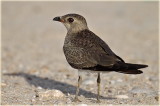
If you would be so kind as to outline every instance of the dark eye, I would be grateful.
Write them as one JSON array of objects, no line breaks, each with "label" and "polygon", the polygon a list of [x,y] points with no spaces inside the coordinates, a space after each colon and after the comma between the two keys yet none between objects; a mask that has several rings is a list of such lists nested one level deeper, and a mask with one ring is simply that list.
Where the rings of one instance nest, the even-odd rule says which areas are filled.
[{"label": "dark eye", "polygon": [[74,20],[73,18],[68,18],[68,20],[71,24]]}]

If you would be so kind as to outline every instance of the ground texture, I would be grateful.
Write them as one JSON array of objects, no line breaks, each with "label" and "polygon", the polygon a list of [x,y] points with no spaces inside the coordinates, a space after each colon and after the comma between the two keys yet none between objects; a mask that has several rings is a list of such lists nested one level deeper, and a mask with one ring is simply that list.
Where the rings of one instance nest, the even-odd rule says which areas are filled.
[{"label": "ground texture", "polygon": [[[159,91],[158,87],[159,85],[158,52],[158,2],[2,2],[2,65],[1,96],[2,98],[1,103],[2,105],[29,104],[61,104],[90,105],[107,104],[114,105],[127,104],[142,105],[149,104],[158,105],[159,95]],[[82,102],[73,102],[77,83],[77,71],[71,68],[66,61],[62,49],[65,36],[67,31],[61,23],[51,21],[56,16],[64,15],[68,13],[77,13],[83,15],[87,20],[89,28],[106,42],[116,54],[123,58],[126,62],[147,64],[150,66],[142,71],[145,73],[138,75],[128,75],[114,72],[108,73],[102,73],[101,96],[101,103],[96,103],[97,86],[96,82],[97,74],[87,73],[83,73],[83,82],[81,86],[79,98]]]}]

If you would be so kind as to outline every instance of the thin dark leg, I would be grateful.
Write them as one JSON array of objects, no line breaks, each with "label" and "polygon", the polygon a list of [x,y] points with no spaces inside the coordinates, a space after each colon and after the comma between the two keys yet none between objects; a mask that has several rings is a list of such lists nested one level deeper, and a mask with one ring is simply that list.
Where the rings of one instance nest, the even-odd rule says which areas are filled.
[{"label": "thin dark leg", "polygon": [[78,99],[79,89],[80,85],[82,81],[82,77],[80,76],[79,75],[77,88],[76,91],[76,93],[74,101],[81,101]]},{"label": "thin dark leg", "polygon": [[97,84],[97,88],[98,86],[97,91],[97,102],[100,102],[99,96],[100,94],[100,84],[101,80],[100,77],[100,73],[98,73]]}]

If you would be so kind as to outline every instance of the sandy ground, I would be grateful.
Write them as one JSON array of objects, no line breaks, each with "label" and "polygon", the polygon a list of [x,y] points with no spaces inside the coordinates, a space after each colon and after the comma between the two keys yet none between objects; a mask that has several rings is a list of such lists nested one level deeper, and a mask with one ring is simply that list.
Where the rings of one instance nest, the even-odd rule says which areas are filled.
[{"label": "sandy ground", "polygon": [[[143,105],[148,104],[158,105],[159,91],[158,87],[159,83],[158,56],[158,2],[2,2],[2,80],[1,87],[2,93],[2,105],[29,104],[79,104],[84,106],[92,104],[98,105],[99,104],[108,104],[112,105],[121,104],[126,104]],[[81,86],[79,99],[83,102],[72,102],[74,97],[77,83],[77,71],[71,68],[66,61],[62,49],[65,35],[67,31],[61,23],[51,21],[56,16],[64,15],[68,13],[77,13],[83,15],[87,20],[89,28],[107,42],[114,52],[124,59],[127,62],[148,64],[149,68],[143,69],[144,73],[139,75],[128,75],[114,72],[108,73],[102,73],[101,96],[101,103],[96,103],[96,95],[97,93],[96,80],[97,74],[83,73],[83,82]],[[61,94],[57,94],[57,96],[51,96],[51,92],[45,95],[46,92],[51,91],[55,92],[57,89]]]}]

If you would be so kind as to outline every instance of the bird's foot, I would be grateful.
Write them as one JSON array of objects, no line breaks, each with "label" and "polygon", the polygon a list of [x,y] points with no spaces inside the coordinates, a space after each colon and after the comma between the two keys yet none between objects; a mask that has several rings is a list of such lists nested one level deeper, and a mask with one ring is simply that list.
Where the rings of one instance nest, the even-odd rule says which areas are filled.
[{"label": "bird's foot", "polygon": [[82,101],[77,98],[79,97],[75,97],[73,101],[74,102],[80,102]]},{"label": "bird's foot", "polygon": [[102,102],[98,99],[97,98],[97,103],[101,103]]},{"label": "bird's foot", "polygon": [[98,95],[97,99],[97,103],[100,103],[100,100]]}]

